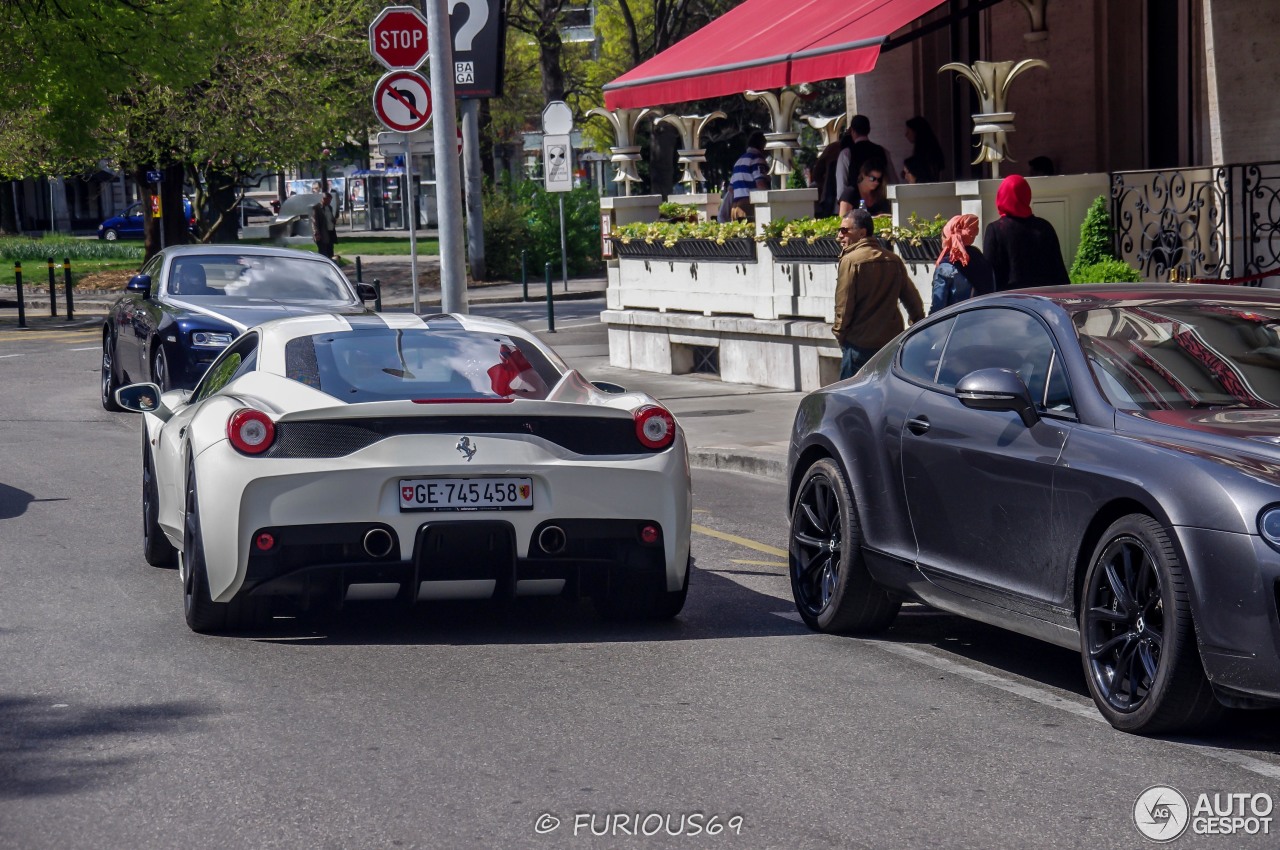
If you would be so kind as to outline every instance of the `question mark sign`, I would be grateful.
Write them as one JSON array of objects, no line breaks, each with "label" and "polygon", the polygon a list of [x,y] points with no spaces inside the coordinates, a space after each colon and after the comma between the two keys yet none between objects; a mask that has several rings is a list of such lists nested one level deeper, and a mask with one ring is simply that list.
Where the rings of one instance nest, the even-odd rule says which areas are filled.
[{"label": "question mark sign", "polygon": [[483,29],[489,18],[489,0],[449,0],[448,13],[451,17],[456,7],[463,4],[469,9],[466,21],[456,34],[454,47],[456,51],[469,52],[473,50],[473,40]]}]

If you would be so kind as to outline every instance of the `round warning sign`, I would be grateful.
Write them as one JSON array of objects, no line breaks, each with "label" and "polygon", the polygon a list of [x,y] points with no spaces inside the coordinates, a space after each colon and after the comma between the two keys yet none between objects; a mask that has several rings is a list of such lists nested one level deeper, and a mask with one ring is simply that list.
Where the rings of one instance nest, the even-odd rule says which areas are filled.
[{"label": "round warning sign", "polygon": [[375,87],[373,101],[375,114],[384,126],[393,131],[403,133],[412,133],[425,127],[430,123],[432,112],[432,102],[429,81],[416,71],[398,70],[384,74]]}]

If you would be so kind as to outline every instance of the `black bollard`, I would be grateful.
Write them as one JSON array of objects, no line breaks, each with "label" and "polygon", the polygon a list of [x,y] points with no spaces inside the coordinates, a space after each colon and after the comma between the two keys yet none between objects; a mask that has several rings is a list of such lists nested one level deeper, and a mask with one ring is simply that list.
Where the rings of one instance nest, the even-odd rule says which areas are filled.
[{"label": "black bollard", "polygon": [[54,266],[54,261],[51,256],[47,259],[50,302],[50,317],[57,317],[56,294],[56,286]]},{"label": "black bollard", "polygon": [[15,262],[15,279],[18,308],[18,326],[25,329],[27,326],[25,315],[25,302],[23,290],[22,275],[22,266],[20,261]]},{"label": "black bollard", "polygon": [[71,272],[71,266],[69,257],[64,257],[63,263],[64,283],[66,310],[66,321],[72,321],[74,317],[73,294],[73,288]]},{"label": "black bollard", "polygon": [[527,270],[526,262],[527,254],[527,250],[521,250],[521,273],[523,292],[522,300],[525,302],[529,301]]},{"label": "black bollard", "polygon": [[382,305],[382,297],[380,279],[375,278],[373,282],[373,286],[375,290],[375,312],[381,312],[383,308]]},{"label": "black bollard", "polygon": [[361,258],[357,256],[355,259],[355,270],[356,282],[358,283],[362,282],[362,267]]},{"label": "black bollard", "polygon": [[552,285],[552,264],[548,261],[545,266],[546,293],[548,324],[548,333],[555,333],[554,314],[554,307]]}]

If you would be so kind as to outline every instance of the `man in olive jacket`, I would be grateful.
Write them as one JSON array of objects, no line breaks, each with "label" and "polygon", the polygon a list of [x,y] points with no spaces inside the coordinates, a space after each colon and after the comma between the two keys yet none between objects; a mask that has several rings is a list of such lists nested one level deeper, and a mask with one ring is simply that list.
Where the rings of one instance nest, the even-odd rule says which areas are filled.
[{"label": "man in olive jacket", "polygon": [[873,218],[865,209],[854,209],[842,221],[838,239],[842,246],[836,287],[833,332],[843,351],[840,379],[852,377],[865,362],[904,329],[899,303],[904,306],[912,324],[925,316],[921,297],[909,277],[902,259],[897,254],[883,249],[873,234]]}]

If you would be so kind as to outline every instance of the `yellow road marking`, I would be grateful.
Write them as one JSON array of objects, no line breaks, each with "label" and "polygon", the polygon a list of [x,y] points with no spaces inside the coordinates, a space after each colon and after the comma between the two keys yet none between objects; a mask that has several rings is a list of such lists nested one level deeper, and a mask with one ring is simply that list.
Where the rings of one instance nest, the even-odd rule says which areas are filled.
[{"label": "yellow road marking", "polygon": [[729,559],[732,564],[763,566],[785,568],[790,565],[784,562],[770,561],[735,559]]},{"label": "yellow road marking", "polygon": [[691,527],[693,531],[715,538],[723,540],[751,549],[779,557],[788,558],[788,553],[783,550],[745,538],[725,533],[694,523]]},{"label": "yellow road marking", "polygon": [[82,342],[100,332],[96,329],[49,331],[0,330],[0,342],[17,341],[40,341],[55,340],[64,342],[68,344]]}]

